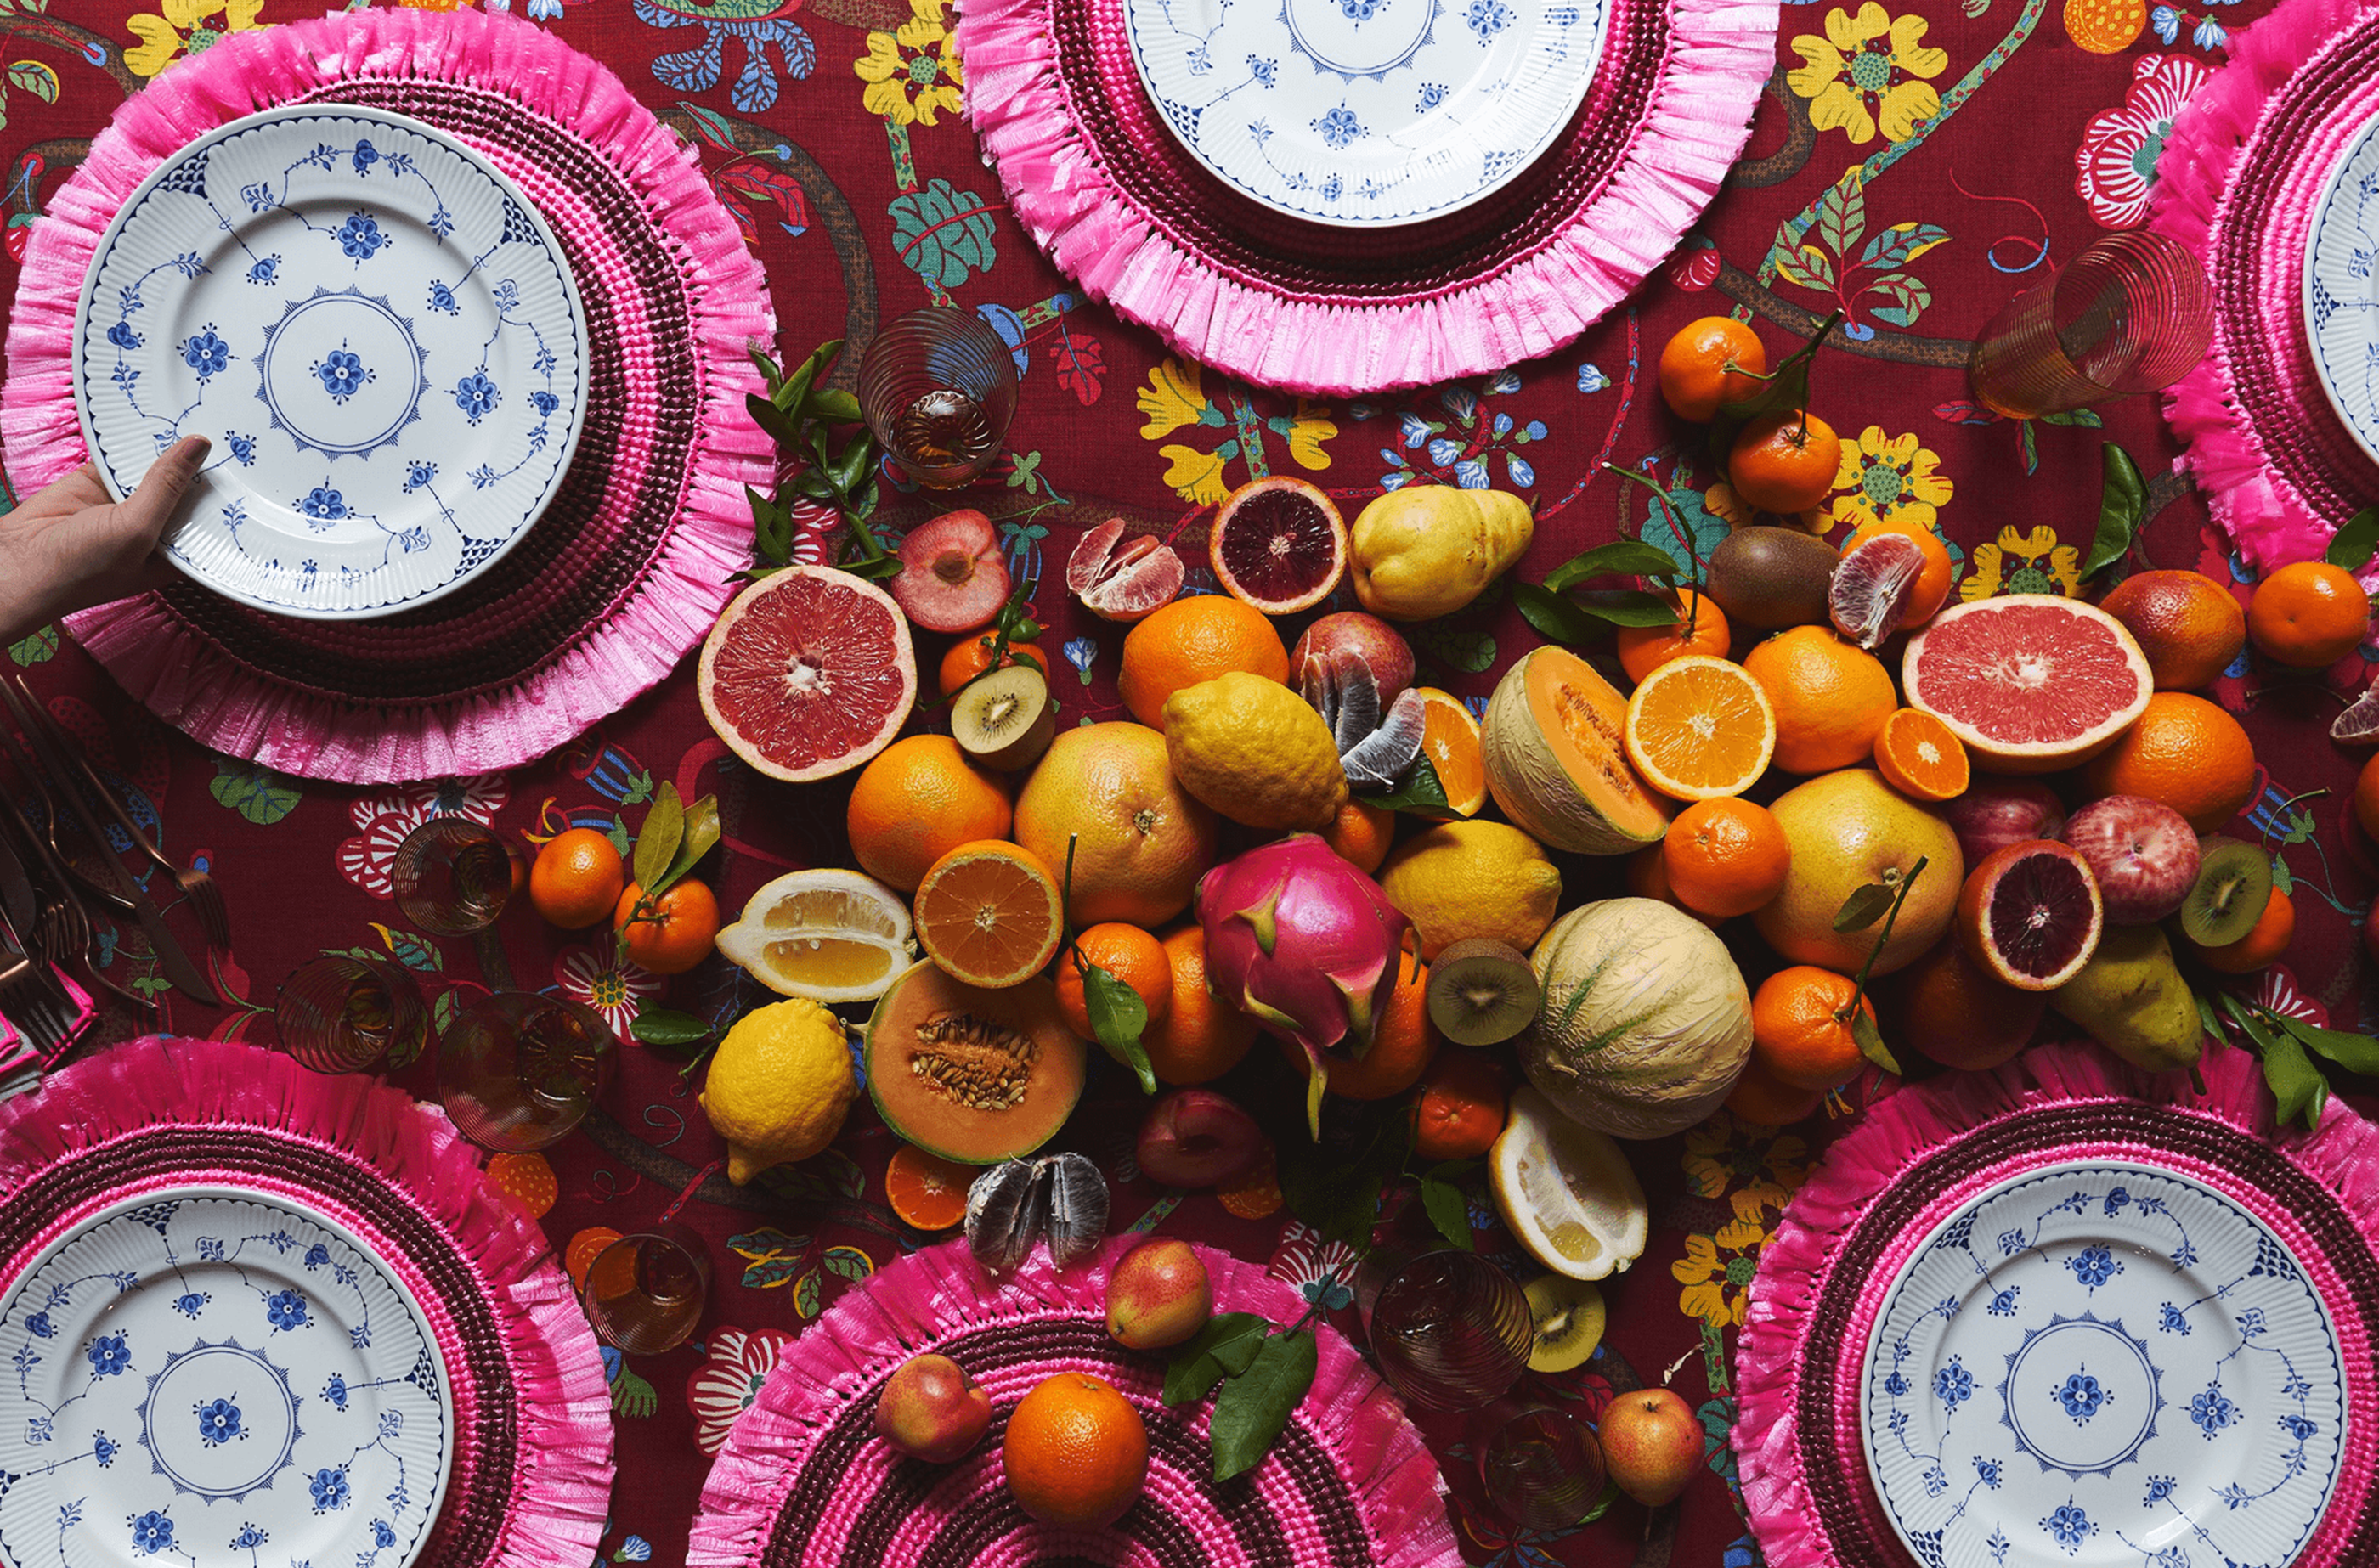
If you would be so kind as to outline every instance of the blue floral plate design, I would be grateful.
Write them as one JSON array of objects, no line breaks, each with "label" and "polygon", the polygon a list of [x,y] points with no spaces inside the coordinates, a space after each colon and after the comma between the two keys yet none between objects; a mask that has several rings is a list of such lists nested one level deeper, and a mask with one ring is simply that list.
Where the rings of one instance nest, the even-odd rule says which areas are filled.
[{"label": "blue floral plate design", "polygon": [[1327,225],[1378,227],[1423,222],[1479,202],[1517,176],[1561,136],[1588,91],[1601,54],[1608,20],[1608,0],[1126,0],[1127,40],[1141,82],[1169,129],[1200,163],[1226,184],[1273,209]]},{"label": "blue floral plate design", "polygon": [[1926,1239],[1895,1280],[1869,1339],[1861,1391],[1865,1453],[1886,1514],[1918,1562],[1931,1568],[2287,1568],[2313,1532],[2337,1482],[2346,1415],[2341,1348],[2328,1312],[2286,1245],[2263,1223],[2209,1188],[2168,1170],[2122,1161],[2054,1165],[2000,1184],[1965,1207]]},{"label": "blue floral plate design", "polygon": [[2302,294],[2308,344],[2318,380],[2341,421],[2366,454],[2379,463],[2379,118],[2360,130],[2319,197],[2309,225]]},{"label": "blue floral plate design", "polygon": [[101,242],[78,307],[74,370],[81,430],[107,484],[119,496],[132,489],[157,454],[185,435],[205,434],[215,443],[204,477],[167,538],[166,556],[197,581],[259,609],[320,619],[381,616],[450,594],[504,553],[535,523],[568,468],[584,422],[587,327],[563,250],[542,217],[509,180],[462,143],[401,115],[344,106],[280,108],[225,124],[164,162],[134,191]]},{"label": "blue floral plate design", "polygon": [[421,1551],[443,1500],[454,1443],[454,1417],[442,1359],[424,1313],[404,1284],[339,1224],[277,1197],[233,1188],[191,1188],[144,1196],[107,1210],[54,1242],[0,1300],[0,1560],[17,1568],[406,1568]]}]

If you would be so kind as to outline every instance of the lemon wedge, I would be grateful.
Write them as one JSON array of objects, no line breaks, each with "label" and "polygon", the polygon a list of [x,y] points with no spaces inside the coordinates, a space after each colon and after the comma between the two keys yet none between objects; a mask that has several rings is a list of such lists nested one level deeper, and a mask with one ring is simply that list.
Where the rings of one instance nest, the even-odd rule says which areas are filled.
[{"label": "lemon wedge", "polygon": [[791,873],[771,881],[751,896],[737,921],[719,933],[718,949],[764,984],[779,994],[826,1003],[876,1000],[915,959],[910,911],[900,893],[857,871],[817,868]]},{"label": "lemon wedge", "polygon": [[1531,1256],[1550,1270],[1575,1280],[1600,1280],[1626,1268],[1645,1250],[1648,1233],[1648,1211],[1644,1192],[1624,1154],[1611,1137],[1566,1119],[1537,1089],[1524,1086],[1512,1095],[1508,1123],[1488,1153],[1491,1186],[1503,1222]]}]

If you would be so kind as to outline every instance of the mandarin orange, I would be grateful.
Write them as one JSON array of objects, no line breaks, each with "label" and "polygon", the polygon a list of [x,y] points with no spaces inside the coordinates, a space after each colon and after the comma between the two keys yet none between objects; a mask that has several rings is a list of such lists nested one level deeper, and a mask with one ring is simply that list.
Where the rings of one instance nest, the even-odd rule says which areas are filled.
[{"label": "mandarin orange", "polygon": [[1274,624],[1260,611],[1232,597],[1209,594],[1178,598],[1134,625],[1124,640],[1117,677],[1117,693],[1127,708],[1140,723],[1162,730],[1165,703],[1176,692],[1237,670],[1284,682],[1288,680],[1287,650]]},{"label": "mandarin orange", "polygon": [[1713,799],[1694,802],[1672,822],[1660,850],[1667,883],[1677,899],[1690,911],[1714,921],[1748,913],[1775,899],[1790,873],[1792,848],[1782,829],[1767,807],[1737,799]]},{"label": "mandarin orange", "polygon": [[1618,628],[1614,641],[1618,658],[1631,681],[1639,682],[1662,663],[1692,654],[1723,657],[1728,652],[1732,632],[1723,611],[1711,598],[1691,588],[1680,588],[1683,613],[1676,622],[1660,626]]},{"label": "mandarin orange", "polygon": [[2354,652],[2368,637],[2371,608],[2368,595],[2352,574],[2327,562],[2311,561],[2288,563],[2258,581],[2246,611],[2248,631],[2259,650],[2280,664],[2301,669],[2324,669]]},{"label": "mandarin orange", "polygon": [[1081,932],[1068,949],[1058,956],[1055,976],[1057,1003],[1070,1028],[1085,1041],[1098,1038],[1088,1010],[1085,978],[1075,958],[1106,971],[1140,997],[1149,1023],[1159,1021],[1170,1008],[1174,988],[1169,959],[1159,939],[1144,929],[1120,923],[1103,923]]},{"label": "mandarin orange", "polygon": [[1875,742],[1898,705],[1890,676],[1879,659],[1838,636],[1829,626],[1792,627],[1763,641],[1747,654],[1742,665],[1763,688],[1773,710],[1777,732],[1773,765],[1793,773],[1816,774],[1855,766],[1871,756]]},{"label": "mandarin orange", "polygon": [[1841,442],[1827,423],[1804,410],[1769,415],[1746,424],[1729,452],[1728,476],[1736,497],[1755,509],[1779,513],[1794,513],[1818,505],[1833,488],[1840,464]]},{"label": "mandarin orange", "polygon": [[975,766],[949,736],[922,733],[896,741],[868,763],[854,783],[846,811],[847,836],[861,869],[901,892],[913,892],[932,863],[961,843],[1008,837],[1014,820],[1009,788],[996,774]]},{"label": "mandarin orange", "polygon": [[555,836],[540,848],[528,875],[531,904],[549,924],[578,931],[608,921],[627,881],[623,858],[608,836],[592,828],[574,827]]},{"label": "mandarin orange", "polygon": [[1768,368],[1764,345],[1752,327],[1725,315],[1698,318],[1679,330],[1664,345],[1658,365],[1658,380],[1663,400],[1677,416],[1701,424],[1713,420],[1723,403],[1743,401],[1757,394]]},{"label": "mandarin orange", "polygon": [[1006,1484],[1026,1514],[1045,1524],[1083,1529],[1104,1528],[1128,1511],[1140,1495],[1148,1466],[1148,1441],[1143,1419],[1129,1400],[1105,1381],[1078,1371],[1050,1376],[1028,1393],[1009,1415],[1001,1441]]},{"label": "mandarin orange", "polygon": [[698,878],[685,877],[668,887],[657,899],[646,900],[640,886],[630,881],[621,894],[613,911],[614,930],[624,938],[627,959],[656,974],[673,975],[690,971],[712,952],[721,923],[721,911],[712,889]]},{"label": "mandarin orange", "polygon": [[[1836,1016],[1847,1008],[1857,987],[1849,976],[1803,964],[1781,970],[1763,982],[1752,998],[1753,1057],[1781,1084],[1806,1091],[1828,1091],[1855,1077],[1865,1060],[1847,1019]],[[1858,1007],[1873,1022],[1872,1000],[1861,995]]]},{"label": "mandarin orange", "polygon": [[1166,1013],[1144,1031],[1141,1043],[1159,1080],[1173,1086],[1209,1082],[1234,1068],[1251,1047],[1260,1031],[1253,1018],[1215,996],[1208,983],[1203,929],[1193,922],[1166,934],[1161,940],[1171,971],[1171,999]]},{"label": "mandarin orange", "polygon": [[2119,794],[2144,796],[2178,810],[2200,834],[2216,830],[2253,798],[2258,770],[2251,741],[2236,718],[2213,703],[2191,694],[2160,691],[2154,694],[2137,722],[2089,763],[2085,776],[2089,791],[2095,797]]},{"label": "mandarin orange", "polygon": [[[946,652],[936,671],[940,694],[947,698],[978,676],[990,670],[996,633],[986,633],[979,635],[963,637]],[[1048,662],[1043,652],[1033,643],[1011,641],[1007,645],[1004,664],[1031,663],[1048,675]]]}]

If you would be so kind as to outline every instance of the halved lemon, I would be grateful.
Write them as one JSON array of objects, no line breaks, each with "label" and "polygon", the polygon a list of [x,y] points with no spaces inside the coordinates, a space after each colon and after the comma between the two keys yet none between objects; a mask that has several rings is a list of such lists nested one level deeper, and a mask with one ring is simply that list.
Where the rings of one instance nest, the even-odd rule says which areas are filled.
[{"label": "halved lemon", "polygon": [[769,882],[752,896],[735,923],[719,932],[718,949],[765,985],[780,994],[827,1003],[876,1000],[915,959],[908,904],[897,891],[858,872],[839,868],[792,872]]},{"label": "halved lemon", "polygon": [[1646,1248],[1649,1230],[1646,1196],[1625,1155],[1611,1137],[1566,1119],[1540,1091],[1525,1086],[1512,1094],[1508,1122],[1488,1155],[1491,1187],[1506,1226],[1538,1261],[1556,1272],[1577,1280],[1599,1280],[1628,1268]]},{"label": "halved lemon", "polygon": [[1629,696],[1624,721],[1624,747],[1630,762],[1652,787],[1676,799],[1691,801],[1740,795],[1760,778],[1774,754],[1778,731],[1774,712],[1765,690],[1740,664],[1709,656],[1692,655],[1670,660],[1650,670]]}]

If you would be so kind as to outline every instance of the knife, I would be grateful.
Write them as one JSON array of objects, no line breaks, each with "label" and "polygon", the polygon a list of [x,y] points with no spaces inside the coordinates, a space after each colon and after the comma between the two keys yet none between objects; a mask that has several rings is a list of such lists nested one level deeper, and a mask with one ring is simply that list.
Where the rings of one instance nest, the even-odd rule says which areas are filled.
[{"label": "knife", "polygon": [[[133,917],[148,936],[165,978],[179,989],[211,1007],[223,1007],[223,1001],[203,972],[188,957],[152,903],[137,887],[129,896],[103,887],[67,862],[65,868],[91,890]],[[14,737],[0,726],[0,742],[42,798],[54,822],[56,793],[63,793],[95,850],[113,858],[107,836],[74,783],[71,773],[37,724],[30,724],[25,737],[41,758],[42,769],[33,769]],[[54,792],[41,782],[40,774],[44,771],[59,787]]]},{"label": "knife", "polygon": [[39,913],[38,903],[29,871],[12,845],[0,835],[0,916],[5,916],[7,925],[20,935],[33,931]]}]

